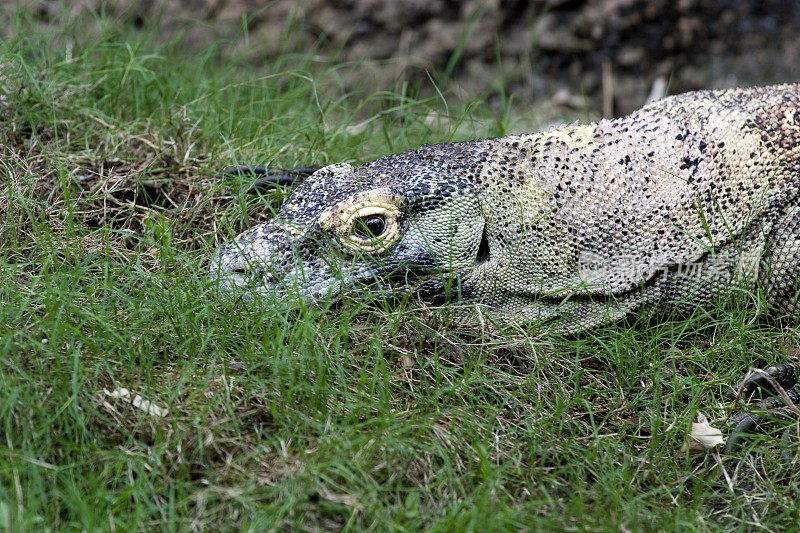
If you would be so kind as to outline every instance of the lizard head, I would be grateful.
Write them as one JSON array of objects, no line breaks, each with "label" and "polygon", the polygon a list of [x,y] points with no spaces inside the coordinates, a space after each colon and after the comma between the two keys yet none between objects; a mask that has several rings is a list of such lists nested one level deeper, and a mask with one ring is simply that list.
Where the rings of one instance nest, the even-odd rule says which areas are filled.
[{"label": "lizard head", "polygon": [[356,168],[348,164],[337,164],[322,168],[309,177],[286,199],[273,220],[244,232],[218,249],[211,261],[212,275],[223,293],[247,297],[255,294],[282,299],[295,296],[307,301],[334,300],[367,285],[379,289],[423,293],[428,297],[444,296],[455,280],[479,266],[486,254],[481,245],[484,222],[474,188],[474,167],[464,161],[473,152],[466,147],[455,158],[451,144],[447,157],[440,157],[439,146],[424,146],[419,150],[393,155]]}]

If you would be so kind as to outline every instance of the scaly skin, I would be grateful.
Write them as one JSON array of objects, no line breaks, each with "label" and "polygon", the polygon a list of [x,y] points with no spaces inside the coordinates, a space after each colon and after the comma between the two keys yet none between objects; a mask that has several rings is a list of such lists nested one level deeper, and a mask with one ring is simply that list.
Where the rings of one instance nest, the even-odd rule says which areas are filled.
[{"label": "scaly skin", "polygon": [[324,167],[305,180],[286,200],[274,220],[242,234],[220,248],[212,260],[212,270],[224,292],[263,294],[283,298],[293,295],[312,300],[335,298],[362,290],[365,284],[397,292],[416,291],[428,300],[449,296],[484,305],[504,320],[538,324],[551,330],[573,333],[617,319],[638,308],[668,312],[710,304],[717,296],[735,288],[753,289],[759,283],[776,313],[794,314],[800,252],[800,84],[773,87],[694,92],[663,99],[627,117],[526,135],[429,146],[380,159],[355,169],[346,163]]}]

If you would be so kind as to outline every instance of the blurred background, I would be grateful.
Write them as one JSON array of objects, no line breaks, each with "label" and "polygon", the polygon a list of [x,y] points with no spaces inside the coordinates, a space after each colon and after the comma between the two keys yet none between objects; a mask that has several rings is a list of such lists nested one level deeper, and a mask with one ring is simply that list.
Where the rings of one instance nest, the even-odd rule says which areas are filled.
[{"label": "blurred background", "polygon": [[255,0],[69,0],[62,2],[28,2],[43,25],[67,11],[76,18],[102,14],[134,27],[156,27],[165,40],[180,39],[188,54],[216,44],[222,56],[259,66],[278,56],[313,51],[315,65],[321,71],[337,63],[344,90],[418,91],[423,95],[439,89],[468,100],[482,94],[488,102],[513,97],[519,106],[537,102],[565,108],[589,108],[595,115],[616,116],[640,107],[648,98],[695,89],[792,81],[800,78],[800,2],[781,0],[282,0],[267,2]]}]

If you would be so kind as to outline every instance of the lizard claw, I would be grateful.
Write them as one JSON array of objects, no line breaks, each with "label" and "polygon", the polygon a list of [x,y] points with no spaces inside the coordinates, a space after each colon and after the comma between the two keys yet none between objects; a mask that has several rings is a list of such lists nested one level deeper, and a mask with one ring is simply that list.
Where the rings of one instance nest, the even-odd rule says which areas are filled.
[{"label": "lizard claw", "polygon": [[[751,411],[734,414],[731,419],[735,426],[725,446],[725,453],[734,453],[740,450],[749,435],[767,433],[774,422],[798,419],[796,404],[800,403],[800,385],[797,380],[800,375],[800,365],[790,364],[782,364],[771,367],[750,376],[739,384],[737,397],[748,397],[757,390],[762,390],[772,395],[752,405]],[[796,424],[784,431],[780,444],[784,461],[791,462],[794,446],[798,440]]]}]

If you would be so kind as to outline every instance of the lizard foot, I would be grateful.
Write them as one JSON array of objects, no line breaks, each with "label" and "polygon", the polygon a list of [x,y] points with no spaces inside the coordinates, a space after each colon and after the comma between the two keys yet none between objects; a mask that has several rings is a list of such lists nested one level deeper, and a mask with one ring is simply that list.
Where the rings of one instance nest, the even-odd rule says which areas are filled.
[{"label": "lizard foot", "polygon": [[739,451],[749,435],[767,433],[774,422],[795,420],[793,425],[784,431],[780,443],[783,458],[785,462],[791,462],[796,443],[799,439],[797,421],[800,416],[797,406],[800,401],[800,365],[792,364],[780,364],[751,375],[739,384],[737,397],[749,397],[758,390],[772,395],[753,404],[747,412],[740,412],[732,416],[731,421],[736,425],[725,445],[725,453],[733,453]]}]

